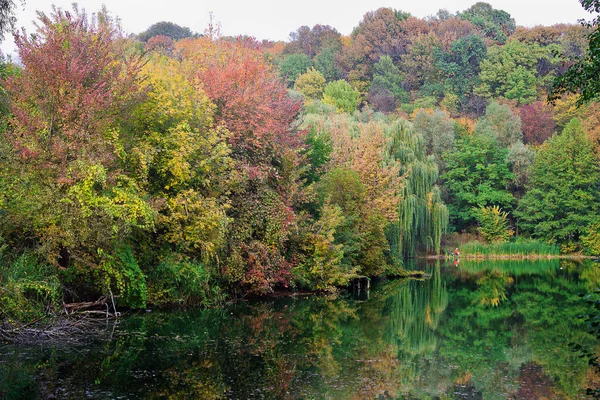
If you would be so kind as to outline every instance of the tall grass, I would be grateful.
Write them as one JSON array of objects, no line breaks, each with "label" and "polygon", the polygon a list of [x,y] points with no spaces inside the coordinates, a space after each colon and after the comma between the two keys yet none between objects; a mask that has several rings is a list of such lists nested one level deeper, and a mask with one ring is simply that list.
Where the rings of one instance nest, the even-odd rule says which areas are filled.
[{"label": "tall grass", "polygon": [[558,256],[560,253],[560,247],[535,240],[527,239],[520,239],[519,241],[513,242],[488,243],[474,242],[470,242],[460,247],[461,257],[499,257],[508,256],[512,257],[553,256]]}]

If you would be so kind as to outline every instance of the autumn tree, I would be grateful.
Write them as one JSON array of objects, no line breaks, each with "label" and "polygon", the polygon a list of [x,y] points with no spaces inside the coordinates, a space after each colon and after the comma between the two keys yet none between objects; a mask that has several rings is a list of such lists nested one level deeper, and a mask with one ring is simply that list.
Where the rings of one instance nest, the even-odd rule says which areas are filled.
[{"label": "autumn tree", "polygon": [[324,76],[318,71],[313,68],[308,71],[297,78],[294,85],[294,90],[295,90],[301,93],[308,99],[319,99],[322,97],[325,86],[326,81]]},{"label": "autumn tree", "polygon": [[341,47],[341,34],[335,29],[328,25],[322,25],[318,24],[310,28],[307,26],[303,26],[290,34],[290,40],[287,44],[285,50],[287,54],[303,53],[312,59],[318,54],[327,49],[340,51]]},{"label": "autumn tree", "polygon": [[405,53],[406,41],[405,31],[401,22],[408,18],[407,14],[388,8],[380,8],[380,9],[366,13],[360,23],[354,30],[351,36],[352,40],[348,46],[344,46],[342,53],[338,59],[339,65],[343,72],[342,76],[355,87],[362,91],[367,86],[372,74],[372,66],[384,55],[390,56],[395,64],[400,60],[400,56]]},{"label": "autumn tree", "polygon": [[[600,44],[600,17],[597,16],[591,23],[583,23],[593,31],[589,34],[589,48],[584,58],[578,60],[572,65],[568,69],[564,74],[557,76],[553,83],[553,87],[548,99],[552,101],[557,100],[563,93],[581,93],[577,104],[581,104],[597,98],[600,93],[600,82],[597,78],[600,72]],[[600,12],[600,1],[596,0],[579,0],[586,11],[596,13]]]},{"label": "autumn tree", "polygon": [[153,226],[154,212],[144,199],[137,183],[125,174],[118,157],[120,145],[120,121],[137,99],[140,61],[128,48],[118,29],[107,14],[101,13],[91,18],[75,7],[72,13],[55,7],[51,15],[39,14],[40,23],[36,34],[29,36],[23,31],[15,39],[24,69],[7,81],[7,88],[11,95],[12,127],[7,134],[18,157],[15,161],[13,180],[15,206],[8,218],[19,234],[34,237],[38,245],[37,251],[51,264],[65,268],[75,274],[80,272],[94,283],[96,290],[107,294],[112,291],[123,296],[123,302],[138,306],[144,303],[144,286],[140,269],[135,262],[125,262],[127,251],[114,252],[116,248],[126,245],[124,240],[132,231],[149,229]]},{"label": "autumn tree", "polygon": [[530,104],[521,106],[519,109],[519,113],[522,123],[523,139],[524,143],[537,145],[542,143],[554,134],[556,124],[553,118],[553,109],[542,102],[538,101]]},{"label": "autumn tree", "polygon": [[128,121],[129,139],[122,150],[131,175],[140,183],[157,206],[156,227],[162,233],[157,237],[149,235],[152,241],[158,242],[164,252],[170,247],[171,252],[187,257],[191,260],[200,260],[210,265],[223,245],[228,219],[226,213],[228,205],[227,191],[229,183],[226,177],[232,168],[231,151],[227,143],[229,133],[221,127],[215,126],[214,115],[215,107],[203,90],[186,79],[181,70],[180,62],[155,52],[144,66],[141,73],[147,88],[147,97],[133,111]]},{"label": "autumn tree", "polygon": [[434,83],[439,81],[441,77],[434,58],[434,49],[442,46],[440,40],[433,32],[416,36],[407,47],[407,53],[400,59],[399,67],[404,76],[404,87],[408,90],[417,90],[426,83]]},{"label": "autumn tree", "polygon": [[294,120],[300,109],[300,102],[290,98],[277,73],[256,48],[252,41],[218,41],[203,38],[177,43],[183,58],[183,66],[192,81],[199,81],[207,95],[216,105],[215,113],[216,121],[227,127],[230,132],[228,139],[235,168],[230,195],[231,207],[228,213],[231,221],[227,234],[227,246],[223,252],[224,265],[220,266],[223,277],[233,285],[242,285],[243,290],[260,293],[271,292],[275,287],[290,285],[292,264],[286,257],[286,247],[290,232],[296,220],[295,208],[302,199],[300,188],[300,150],[304,141],[303,133],[295,130]]},{"label": "autumn tree", "polygon": [[320,203],[324,205],[339,207],[344,221],[335,230],[335,245],[341,245],[343,256],[342,262],[348,271],[353,267],[358,267],[357,271],[365,275],[374,276],[382,272],[388,265],[389,244],[386,238],[385,229],[388,224],[396,221],[403,178],[400,174],[396,160],[389,156],[389,139],[385,124],[374,122],[362,123],[354,120],[350,115],[341,114],[328,117],[312,117],[308,122],[317,135],[327,137],[331,144],[331,151],[328,157],[328,171],[323,176],[319,184]]},{"label": "autumn tree", "polygon": [[438,39],[440,40],[442,49],[446,51],[448,50],[453,42],[462,38],[478,33],[477,27],[467,20],[459,18],[455,16],[449,16],[449,17],[440,19],[439,17],[431,22],[433,31]]}]

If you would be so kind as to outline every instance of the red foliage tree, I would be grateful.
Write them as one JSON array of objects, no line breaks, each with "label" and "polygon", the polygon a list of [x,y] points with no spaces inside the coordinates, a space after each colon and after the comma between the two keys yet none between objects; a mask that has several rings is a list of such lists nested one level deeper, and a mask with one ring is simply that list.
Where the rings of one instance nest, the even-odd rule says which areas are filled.
[{"label": "red foliage tree", "polygon": [[230,141],[236,158],[247,165],[264,169],[262,165],[268,154],[281,156],[288,149],[299,149],[303,142],[302,133],[293,129],[293,123],[301,107],[301,101],[291,99],[278,75],[264,59],[263,54],[256,49],[253,42],[239,40],[234,42],[220,41],[210,41],[204,37],[196,40],[178,44],[184,58],[191,60],[195,66],[194,71],[195,76],[202,84],[204,90],[217,107],[216,116],[231,132]]},{"label": "red foliage tree", "polygon": [[523,140],[525,144],[540,144],[552,136],[555,130],[555,122],[553,118],[553,110],[542,102],[538,101],[527,105],[521,106],[519,110],[522,124]]},{"label": "red foliage tree", "polygon": [[6,85],[12,97],[11,110],[14,116],[11,122],[13,128],[9,133],[14,144],[24,158],[42,163],[44,168],[54,170],[59,179],[64,178],[69,164],[76,160],[107,164],[111,158],[111,130],[129,99],[137,93],[137,74],[141,65],[139,60],[125,56],[124,42],[118,39],[122,36],[105,14],[88,20],[86,13],[75,8],[73,14],[54,7],[52,15],[39,14],[40,24],[36,35],[28,36],[25,31],[15,35],[15,41],[24,67],[20,74],[10,78]]}]

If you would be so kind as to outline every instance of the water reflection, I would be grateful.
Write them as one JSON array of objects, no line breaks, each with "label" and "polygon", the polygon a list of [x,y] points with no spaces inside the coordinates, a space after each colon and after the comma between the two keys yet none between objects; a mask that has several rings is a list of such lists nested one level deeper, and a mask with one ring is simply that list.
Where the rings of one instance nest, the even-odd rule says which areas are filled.
[{"label": "water reflection", "polygon": [[586,362],[570,349],[569,343],[580,343],[590,351],[598,344],[578,315],[585,314],[590,309],[578,294],[599,285],[598,267],[592,264],[545,260],[537,263],[496,262],[479,263],[462,261],[457,268],[452,263],[423,266],[431,275],[431,279],[386,282],[372,288],[370,299],[308,297],[239,304],[226,309],[132,315],[121,321],[114,331],[113,339],[76,347],[0,347],[0,398],[46,398],[51,395],[68,399],[90,398],[205,399],[224,398],[311,399],[420,398],[578,398],[594,377]]}]

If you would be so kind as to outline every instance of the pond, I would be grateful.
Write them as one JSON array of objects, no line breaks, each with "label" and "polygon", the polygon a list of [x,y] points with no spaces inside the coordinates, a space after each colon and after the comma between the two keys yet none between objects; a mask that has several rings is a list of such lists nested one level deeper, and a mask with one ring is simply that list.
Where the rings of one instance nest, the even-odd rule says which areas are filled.
[{"label": "pond", "polygon": [[384,398],[494,399],[585,398],[585,389],[599,380],[582,354],[587,351],[596,351],[599,342],[588,332],[588,323],[580,317],[591,311],[583,296],[600,285],[600,265],[592,262],[545,260],[537,262],[462,262],[457,266],[445,262],[416,266],[431,273],[431,279],[386,281],[374,284],[369,293],[348,294],[333,298],[310,296],[238,303],[227,308],[131,314],[110,325],[101,339],[77,345],[0,345],[0,397],[11,398],[109,399],[207,399],[224,398],[247,399],[361,399]]}]

